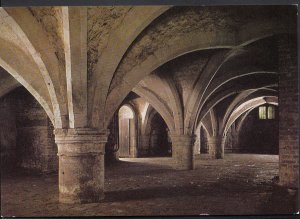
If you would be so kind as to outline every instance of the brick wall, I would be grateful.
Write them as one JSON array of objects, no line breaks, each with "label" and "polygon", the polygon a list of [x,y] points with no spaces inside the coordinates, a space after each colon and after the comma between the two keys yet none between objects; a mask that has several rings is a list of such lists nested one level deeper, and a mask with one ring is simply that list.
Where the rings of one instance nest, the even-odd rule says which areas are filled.
[{"label": "brick wall", "polygon": [[[1,114],[2,121],[7,121],[2,118],[9,114],[11,115],[9,121],[0,126],[1,133],[9,132],[5,130],[12,129],[9,127],[16,126],[15,132],[11,132],[13,137],[13,134],[15,139],[6,137],[1,138],[1,156],[7,157],[7,151],[10,151],[9,159],[13,160],[15,167],[21,167],[30,171],[43,172],[51,172],[56,171],[58,167],[57,152],[57,148],[54,140],[53,127],[50,121],[42,107],[39,104],[24,88],[19,88],[0,100],[0,105],[2,109]],[[8,142],[6,147],[2,147],[3,142]],[[9,103],[4,101],[7,97],[10,100]],[[15,108],[15,112],[11,110]]]},{"label": "brick wall", "polygon": [[243,122],[242,126],[238,133],[236,130],[233,123],[227,134],[225,148],[225,152],[249,153],[262,154],[278,154],[278,119],[277,108],[275,106],[276,114],[274,119],[265,119],[261,120],[258,116],[258,107],[250,112]]},{"label": "brick wall", "polygon": [[298,187],[299,173],[299,140],[298,127],[299,123],[298,110],[298,83],[297,60],[297,38],[287,35],[283,35],[278,39],[279,61],[279,74],[280,72],[279,81],[279,172],[280,184],[289,187]]},{"label": "brick wall", "polygon": [[8,171],[10,171],[15,165],[16,153],[15,155],[16,147],[16,140],[17,130],[15,118],[15,107],[13,107],[12,102],[12,97],[8,96],[0,99],[0,136],[1,158],[1,172]]}]

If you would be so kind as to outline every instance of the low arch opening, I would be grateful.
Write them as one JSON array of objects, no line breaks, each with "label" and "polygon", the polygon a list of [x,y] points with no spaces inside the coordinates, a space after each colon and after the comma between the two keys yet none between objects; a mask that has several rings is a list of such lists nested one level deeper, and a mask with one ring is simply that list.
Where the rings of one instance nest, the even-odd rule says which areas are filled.
[{"label": "low arch opening", "polygon": [[155,113],[155,114],[150,122],[149,145],[148,151],[146,155],[148,157],[168,157],[172,156],[172,145],[168,127],[167,126],[163,119],[159,114],[160,113]]}]

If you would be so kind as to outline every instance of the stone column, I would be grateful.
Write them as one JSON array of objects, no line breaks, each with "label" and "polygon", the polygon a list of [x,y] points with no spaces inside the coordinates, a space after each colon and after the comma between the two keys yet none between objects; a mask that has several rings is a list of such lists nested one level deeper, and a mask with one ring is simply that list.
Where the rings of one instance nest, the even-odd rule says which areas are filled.
[{"label": "stone column", "polygon": [[194,154],[193,156],[194,148],[193,150],[195,137],[194,136],[186,135],[171,135],[172,141],[172,156],[175,160],[175,168],[179,170],[190,170],[194,169]]},{"label": "stone column", "polygon": [[57,129],[54,131],[55,135],[55,141],[58,147],[59,165],[59,201],[62,203],[89,203],[98,202],[104,198],[104,162],[105,144],[107,140],[108,132],[106,131],[101,133],[95,130],[87,128],[78,128],[74,129]]},{"label": "stone column", "polygon": [[209,137],[208,140],[209,154],[210,158],[215,159],[220,159],[224,158],[224,145],[225,137],[219,136],[211,136],[213,137]]}]

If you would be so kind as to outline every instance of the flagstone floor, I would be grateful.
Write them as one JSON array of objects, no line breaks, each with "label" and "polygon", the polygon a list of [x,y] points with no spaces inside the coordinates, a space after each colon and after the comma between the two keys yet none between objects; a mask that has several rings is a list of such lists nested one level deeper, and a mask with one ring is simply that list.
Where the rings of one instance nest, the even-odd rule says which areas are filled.
[{"label": "flagstone floor", "polygon": [[173,162],[172,158],[147,158],[121,159],[117,164],[106,167],[105,186],[105,198],[101,203],[87,204],[58,204],[58,182],[57,175],[34,175],[18,173],[12,173],[1,178],[1,216],[8,216],[117,216],[122,215],[131,216],[136,215],[140,216],[161,215],[199,215],[203,214],[216,215],[289,214],[297,212],[297,192],[291,190],[289,191],[277,185],[278,177],[278,156],[274,155],[226,154],[225,159],[210,160],[204,154],[195,158],[196,170],[182,171],[172,169]]}]

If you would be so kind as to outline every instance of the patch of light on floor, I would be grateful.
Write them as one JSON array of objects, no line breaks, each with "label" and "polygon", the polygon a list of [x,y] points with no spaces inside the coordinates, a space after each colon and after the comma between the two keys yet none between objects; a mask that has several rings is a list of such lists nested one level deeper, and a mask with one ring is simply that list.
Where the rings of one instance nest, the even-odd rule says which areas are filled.
[{"label": "patch of light on floor", "polygon": [[132,162],[136,163],[137,162],[136,159],[128,158],[119,158],[120,161]]}]

